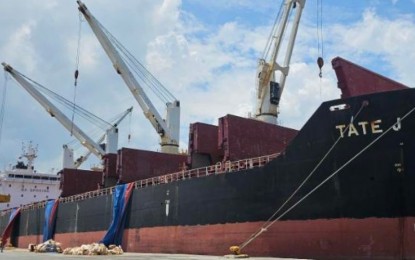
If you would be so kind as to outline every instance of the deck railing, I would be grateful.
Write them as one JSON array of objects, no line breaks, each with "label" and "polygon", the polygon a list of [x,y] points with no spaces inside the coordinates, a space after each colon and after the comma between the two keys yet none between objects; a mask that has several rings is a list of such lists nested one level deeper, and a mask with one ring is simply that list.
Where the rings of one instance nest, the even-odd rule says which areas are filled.
[{"label": "deck railing", "polygon": [[[193,169],[180,171],[168,174],[136,181],[135,182],[135,189],[143,188],[149,186],[164,184],[188,179],[204,177],[206,176],[246,170],[263,166],[279,155],[279,153],[269,155],[235,161],[227,161],[223,163],[220,162],[214,165]],[[114,190],[113,186],[108,188],[100,189],[62,198],[59,199],[59,203],[65,203],[78,201],[82,201],[86,199],[112,194]],[[43,201],[21,206],[21,211],[37,208],[44,208],[46,204],[46,201]],[[6,210],[2,213],[6,213],[10,210]]]}]

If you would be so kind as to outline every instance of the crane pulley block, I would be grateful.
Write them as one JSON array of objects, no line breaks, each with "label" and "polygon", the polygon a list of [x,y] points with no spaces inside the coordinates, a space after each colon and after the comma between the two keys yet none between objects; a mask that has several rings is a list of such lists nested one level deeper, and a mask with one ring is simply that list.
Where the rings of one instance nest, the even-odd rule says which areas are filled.
[{"label": "crane pulley block", "polygon": [[270,103],[276,105],[280,104],[279,103],[280,97],[279,91],[280,93],[280,86],[278,82],[270,81]]}]

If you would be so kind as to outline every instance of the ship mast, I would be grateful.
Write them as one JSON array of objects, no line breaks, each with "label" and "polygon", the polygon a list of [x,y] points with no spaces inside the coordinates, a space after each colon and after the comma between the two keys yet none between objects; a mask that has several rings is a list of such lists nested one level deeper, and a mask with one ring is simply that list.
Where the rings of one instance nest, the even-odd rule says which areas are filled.
[{"label": "ship mast", "polygon": [[[285,0],[282,15],[277,17],[277,21],[275,24],[265,49],[263,57],[258,61],[256,82],[257,90],[257,100],[255,116],[258,120],[273,124],[277,124],[277,120],[279,112],[279,104],[282,93],[285,86],[285,82],[289,72],[289,66],[301,16],[306,0]],[[284,59],[282,64],[278,63],[277,59],[287,27],[291,12],[295,12],[289,37]],[[279,81],[276,81],[276,70],[280,73]],[[272,49],[272,51],[268,61],[266,60],[270,49]]]},{"label": "ship mast", "polygon": [[33,170],[34,161],[37,157],[37,154],[38,148],[33,146],[32,142],[29,142],[28,146],[26,148],[23,143],[22,148],[22,157],[26,158],[27,162],[27,168]]}]

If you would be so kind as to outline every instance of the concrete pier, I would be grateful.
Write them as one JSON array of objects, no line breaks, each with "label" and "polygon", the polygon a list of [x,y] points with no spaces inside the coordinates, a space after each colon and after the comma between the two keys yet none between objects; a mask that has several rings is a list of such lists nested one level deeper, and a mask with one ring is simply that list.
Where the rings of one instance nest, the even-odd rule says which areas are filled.
[{"label": "concrete pier", "polygon": [[[75,260],[82,260],[80,259],[93,260],[97,259],[104,260],[118,260],[116,259],[123,260],[223,260],[230,259],[223,256],[188,255],[186,254],[158,254],[136,253],[125,253],[121,255],[108,255],[104,256],[100,255],[96,256],[82,256],[66,255],[55,253],[34,253],[24,249],[6,249],[0,255],[0,259],[15,260],[52,260],[56,259]],[[257,260],[279,260],[283,259],[287,260],[287,258],[259,257],[250,257],[244,259]]]}]

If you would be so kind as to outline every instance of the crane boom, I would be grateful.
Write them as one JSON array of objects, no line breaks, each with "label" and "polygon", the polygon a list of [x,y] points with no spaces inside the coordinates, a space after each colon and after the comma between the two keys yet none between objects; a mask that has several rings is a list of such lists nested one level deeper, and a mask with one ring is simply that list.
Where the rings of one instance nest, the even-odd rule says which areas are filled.
[{"label": "crane boom", "polygon": [[[301,16],[306,0],[285,0],[284,9],[281,18],[281,22],[275,34],[270,40],[273,41],[272,53],[268,62],[263,58],[259,59],[257,70],[257,104],[255,117],[258,119],[269,123],[276,124],[277,122],[279,102],[285,85],[286,79],[288,75],[290,62],[298,29]],[[285,58],[282,65],[278,64],[277,57],[282,44],[283,37],[287,28],[288,19],[293,9],[296,9],[294,19],[292,23],[291,32],[288,41],[287,48],[285,54]],[[279,81],[275,83],[275,71],[280,71],[281,73]]]},{"label": "crane boom", "polygon": [[[82,163],[86,161],[92,152],[93,151],[89,150],[84,155],[79,157],[74,163],[74,168],[77,169],[81,166]],[[132,111],[133,107],[131,107],[127,109],[121,116],[113,125],[109,130],[112,128],[117,128],[118,124],[121,123],[124,118]],[[98,143],[98,144],[103,142],[106,136],[106,134],[104,134],[95,142]]]},{"label": "crane boom", "polygon": [[84,16],[112,63],[117,73],[121,76],[140,106],[145,116],[150,122],[161,138],[161,151],[169,153],[178,153],[180,120],[180,102],[176,100],[167,103],[166,118],[164,119],[161,117],[153,105],[127,65],[117,50],[117,49],[104,32],[99,23],[87,8],[85,4],[78,0],[79,10]]},{"label": "crane boom", "polygon": [[76,125],[69,119],[54,105],[43,95],[20,73],[9,65],[3,62],[4,70],[8,72],[30,95],[42,105],[51,116],[56,118],[68,131],[72,132],[75,137],[80,141],[80,143],[93,153],[99,158],[101,159],[106,152],[96,143],[91,139]]}]

